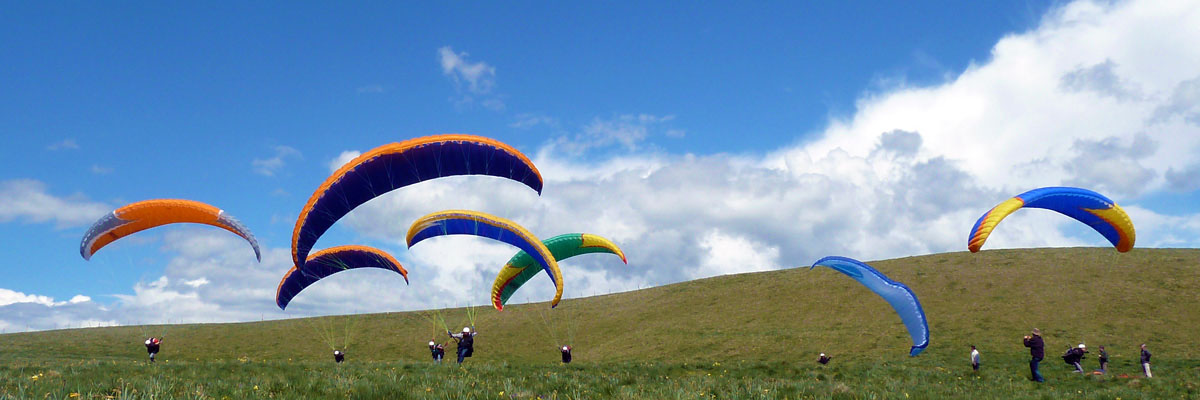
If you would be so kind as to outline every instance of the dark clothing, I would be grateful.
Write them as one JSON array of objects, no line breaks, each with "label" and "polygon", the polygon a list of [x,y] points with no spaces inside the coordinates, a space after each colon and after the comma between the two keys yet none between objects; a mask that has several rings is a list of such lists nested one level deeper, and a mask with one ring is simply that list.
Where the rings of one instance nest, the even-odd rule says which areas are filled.
[{"label": "dark clothing", "polygon": [[565,363],[570,363],[572,359],[572,357],[571,350],[567,349],[569,350],[563,350],[561,351],[562,355],[562,362]]},{"label": "dark clothing", "polygon": [[1084,357],[1086,352],[1082,349],[1078,348],[1072,348],[1065,353],[1062,357],[1067,364],[1077,364],[1082,361]]},{"label": "dark clothing", "polygon": [[1039,359],[1044,359],[1044,342],[1040,335],[1034,335],[1029,339],[1024,339],[1024,346],[1030,348],[1030,353],[1031,357]]},{"label": "dark clothing", "polygon": [[337,353],[339,354],[335,354],[335,362],[340,363],[344,361],[345,357],[344,353]]},{"label": "dark clothing", "polygon": [[825,356],[823,356],[819,358],[818,362],[821,364],[826,364],[831,361],[831,357]]},{"label": "dark clothing", "polygon": [[439,344],[430,347],[431,355],[434,361],[440,362],[444,355],[444,347]]},{"label": "dark clothing", "polygon": [[473,356],[473,337],[479,333],[474,331],[473,331],[468,333],[466,332],[459,334],[451,334],[449,335],[457,341],[457,351],[458,363],[461,364],[465,358]]},{"label": "dark clothing", "polygon": [[1141,353],[1140,362],[1144,364],[1149,363],[1151,358],[1151,353],[1147,350],[1142,348]]},{"label": "dark clothing", "polygon": [[153,363],[155,360],[156,355],[159,351],[161,342],[157,340],[152,339],[149,344],[146,344],[147,351],[149,356],[149,361]]},{"label": "dark clothing", "polygon": [[1029,363],[1030,368],[1031,372],[1031,380],[1038,382],[1044,382],[1044,378],[1042,376],[1039,371],[1039,363],[1044,359],[1041,357],[1032,357]]},{"label": "dark clothing", "polygon": [[1029,363],[1031,372],[1031,380],[1038,382],[1044,382],[1044,379],[1039,371],[1039,363],[1044,359],[1044,342],[1040,335],[1034,335],[1028,339],[1024,339],[1024,346],[1030,348],[1031,359]]},{"label": "dark clothing", "polygon": [[1102,365],[1108,362],[1108,356],[1106,351],[1104,350],[1100,350],[1099,355],[1099,361]]}]

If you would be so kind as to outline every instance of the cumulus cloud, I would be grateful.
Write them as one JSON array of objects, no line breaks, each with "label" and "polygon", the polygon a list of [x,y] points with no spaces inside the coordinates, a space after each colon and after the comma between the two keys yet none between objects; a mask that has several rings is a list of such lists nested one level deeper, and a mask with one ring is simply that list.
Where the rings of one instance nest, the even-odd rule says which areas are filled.
[{"label": "cumulus cloud", "polygon": [[1200,162],[1184,168],[1176,169],[1173,167],[1169,168],[1165,174],[1169,187],[1173,190],[1181,192],[1190,192],[1200,190]]},{"label": "cumulus cloud", "polygon": [[48,193],[47,186],[39,181],[27,179],[15,179],[17,180],[0,181],[0,222],[8,222],[20,220],[37,223],[52,222],[61,228],[90,224],[106,213],[112,210],[112,207],[101,203],[90,201],[80,195],[58,196]]},{"label": "cumulus cloud", "polygon": [[459,104],[468,104],[478,100],[481,104],[490,109],[501,110],[505,107],[501,99],[492,93],[495,83],[496,71],[494,67],[484,62],[472,62],[468,61],[469,54],[465,52],[456,52],[449,46],[445,46],[438,49],[438,56],[443,74],[453,82],[458,96],[454,101]]},{"label": "cumulus cloud", "polygon": [[1107,59],[1103,62],[1089,67],[1080,67],[1063,75],[1060,80],[1060,87],[1065,90],[1078,92],[1088,90],[1104,95],[1112,96],[1118,99],[1130,99],[1140,97],[1138,89],[1134,87],[1117,75],[1115,63],[1111,59]]},{"label": "cumulus cloud", "polygon": [[1123,138],[1111,137],[1099,140],[1079,139],[1071,146],[1076,155],[1066,162],[1065,169],[1070,175],[1064,182],[1071,185],[1091,188],[1098,191],[1129,195],[1140,194],[1157,176],[1157,172],[1141,164],[1140,160],[1152,156],[1158,148],[1158,143],[1145,134],[1134,135],[1127,146],[1120,143]]},{"label": "cumulus cloud", "polygon": [[281,145],[273,147],[274,153],[273,157],[252,160],[252,165],[254,172],[268,177],[273,176],[286,165],[287,159],[302,157],[300,151],[289,146]]}]

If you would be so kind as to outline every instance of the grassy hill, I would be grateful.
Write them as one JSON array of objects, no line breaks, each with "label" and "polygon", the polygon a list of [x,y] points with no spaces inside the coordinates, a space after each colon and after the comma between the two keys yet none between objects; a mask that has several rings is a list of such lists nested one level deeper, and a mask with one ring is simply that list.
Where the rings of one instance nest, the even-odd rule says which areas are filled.
[{"label": "grassy hill", "polygon": [[[1054,356],[1078,342],[1107,346],[1115,368],[1135,374],[1138,343],[1149,343],[1164,377],[1185,375],[1194,381],[1200,374],[1200,349],[1196,347],[1200,322],[1200,249],[1139,249],[1122,255],[1108,248],[1066,248],[949,253],[871,262],[874,267],[911,287],[924,305],[931,331],[930,347],[918,358],[906,357],[911,339],[887,303],[847,277],[829,269],[795,269],[717,277],[618,294],[566,300],[550,314],[557,335],[566,335],[565,325],[574,327],[575,358],[586,366],[601,369],[652,362],[655,368],[738,363],[740,373],[751,377],[755,368],[764,368],[762,376],[804,375],[818,352],[831,353],[846,376],[829,375],[849,382],[870,377],[849,371],[901,367],[882,371],[912,385],[920,384],[921,374],[963,369],[971,343],[979,347],[989,371],[1011,382],[1027,375],[1027,352],[1019,341],[1033,326],[1042,329],[1048,347],[1044,370],[1060,371],[1066,366]],[[302,363],[323,369],[331,355],[320,335],[321,328],[354,326],[354,339],[349,349],[351,360],[368,365],[403,366],[428,360],[426,345],[434,329],[416,312],[242,323],[80,329],[0,335],[0,363],[27,374],[30,367],[47,368],[59,363],[125,363],[145,359],[141,341],[146,333],[167,332],[161,357],[173,363]],[[556,343],[541,318],[546,303],[509,306],[502,313],[480,306],[477,325],[481,333],[471,363],[483,366],[529,366],[536,372],[557,362]],[[465,321],[464,309],[444,313],[453,330],[457,321]],[[851,384],[842,392],[853,397],[863,393]]]}]

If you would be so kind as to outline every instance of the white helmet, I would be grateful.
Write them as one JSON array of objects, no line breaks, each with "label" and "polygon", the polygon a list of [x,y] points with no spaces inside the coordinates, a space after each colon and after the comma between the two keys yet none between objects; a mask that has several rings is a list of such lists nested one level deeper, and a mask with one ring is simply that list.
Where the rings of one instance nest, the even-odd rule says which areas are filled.
[{"label": "white helmet", "polygon": [[820,353],[820,357],[825,357],[825,353]]},{"label": "white helmet", "polygon": [[435,344],[435,342],[434,341],[430,341],[429,344],[429,346],[434,346]]},{"label": "white helmet", "polygon": [[334,351],[334,355],[336,355],[340,354],[340,351],[336,350]]},{"label": "white helmet", "polygon": [[470,332],[470,328],[468,327],[464,327],[463,329],[463,333],[468,333]]},{"label": "white helmet", "polygon": [[146,345],[150,345],[151,343],[151,339],[147,339],[145,342]]},{"label": "white helmet", "polygon": [[569,347],[567,346],[563,346],[562,349],[564,351],[568,351],[569,349]]},{"label": "white helmet", "polygon": [[1082,343],[1078,345],[1078,348],[1084,349],[1086,348],[1085,344]]}]

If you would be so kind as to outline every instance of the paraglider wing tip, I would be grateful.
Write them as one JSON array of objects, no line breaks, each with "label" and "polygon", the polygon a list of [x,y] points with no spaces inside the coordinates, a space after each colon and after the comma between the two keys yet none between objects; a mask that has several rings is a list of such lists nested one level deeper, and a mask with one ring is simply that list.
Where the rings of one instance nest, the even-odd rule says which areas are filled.
[{"label": "paraglider wing tip", "polygon": [[923,345],[921,346],[912,346],[911,350],[910,351],[910,357],[915,357],[919,355],[927,346],[928,345]]}]

